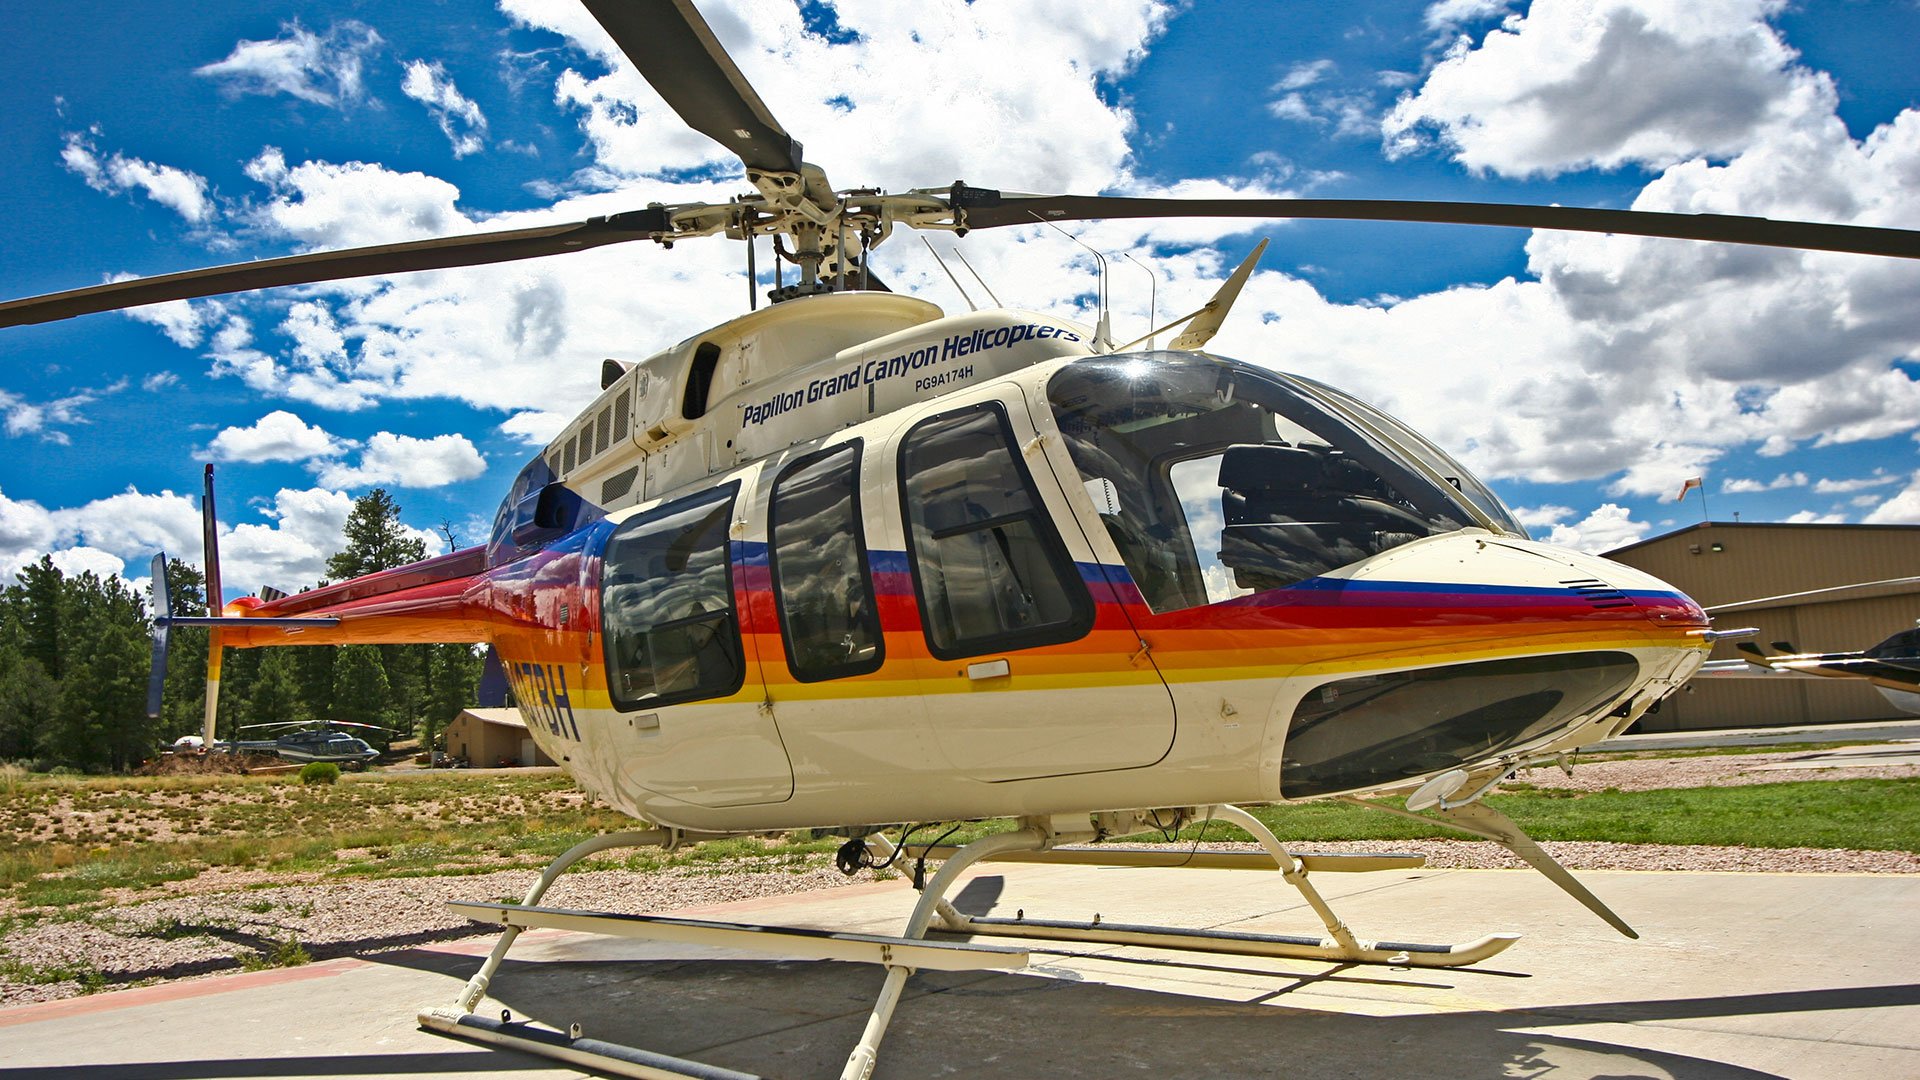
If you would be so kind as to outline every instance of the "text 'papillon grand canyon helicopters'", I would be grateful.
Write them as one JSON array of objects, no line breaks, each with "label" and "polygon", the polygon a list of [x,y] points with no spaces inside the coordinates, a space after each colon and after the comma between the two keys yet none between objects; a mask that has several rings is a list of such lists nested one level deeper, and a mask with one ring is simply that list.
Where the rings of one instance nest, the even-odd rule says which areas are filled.
[{"label": "text 'papillon grand canyon helicopters'", "polygon": [[[775,292],[775,304],[696,335],[635,365],[608,361],[599,398],[518,473],[485,545],[293,596],[239,599],[216,618],[159,621],[213,627],[211,701],[221,649],[291,644],[472,642],[498,650],[534,739],[588,791],[648,826],[587,842],[558,858],[520,905],[459,905],[510,928],[455,1005],[421,1013],[426,1026],[637,1076],[738,1074],[474,1013],[519,928],[550,925],[883,964],[888,977],[844,1076],[865,1077],[911,970],[1020,966],[1023,950],[923,939],[929,930],[1423,966],[1470,965],[1510,945],[1512,934],[1451,946],[1361,940],[1325,906],[1306,872],[1415,866],[1418,857],[1295,856],[1243,805],[1401,793],[1407,810],[1506,845],[1622,931],[1633,932],[1480,796],[1523,764],[1554,760],[1626,728],[1696,672],[1716,636],[1702,610],[1673,587],[1623,565],[1532,541],[1496,496],[1432,442],[1368,404],[1317,381],[1202,352],[1254,265],[1251,257],[1161,351],[1116,349],[1106,329],[1018,309],[955,314],[887,290],[867,271],[867,254],[901,227],[951,232],[1116,217],[1334,218],[1514,225],[1920,258],[1920,232],[1744,218],[1475,203],[1020,195],[960,184],[895,192],[835,189],[746,82],[689,0],[582,0],[637,69],[684,121],[740,157],[753,192],[723,204],[656,205],[578,223],[324,252],[126,281],[0,304],[0,324],[17,325],[219,293],[549,256],[615,243],[769,236],[798,279]],[[906,844],[908,855],[944,857],[898,938],[561,911],[536,906],[555,876],[582,856],[611,847],[805,828],[843,830],[847,866],[892,857],[891,823],[1014,817],[1019,826],[955,850]],[[1207,819],[1244,826],[1325,922],[1325,934],[1303,938],[967,917],[945,899],[961,871],[984,857],[1152,863],[1154,855],[1059,846]]]}]

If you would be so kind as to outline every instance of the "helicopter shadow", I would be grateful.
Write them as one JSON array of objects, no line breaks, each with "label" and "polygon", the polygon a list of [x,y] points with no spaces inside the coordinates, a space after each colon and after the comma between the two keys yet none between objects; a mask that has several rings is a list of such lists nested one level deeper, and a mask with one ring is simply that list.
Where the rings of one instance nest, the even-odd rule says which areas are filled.
[{"label": "helicopter shadow", "polygon": [[[1290,996],[1306,988],[1332,989],[1368,1009],[1393,987],[1451,992],[1485,972],[1401,971],[1362,976],[1349,964],[1280,972],[1223,964],[1152,960],[1161,971],[1200,984],[1216,973],[1266,976],[1280,985],[1240,1000],[1106,982],[1037,954],[1027,972],[919,973],[910,982],[882,1048],[877,1078],[923,1076],[1104,1078],[1125,1074],[1233,1077],[1414,1075],[1471,1078],[1759,1078],[1778,1074],[1689,1052],[1692,1044],[1763,1061],[1776,1048],[1729,1046],[1726,1035],[1754,1027],[1714,1021],[1920,1006],[1920,983],[1693,997],[1618,998],[1584,1003],[1374,1014]],[[845,963],[702,958],[650,960],[508,960],[494,981],[490,995],[515,1016],[562,1027],[578,1022],[587,1036],[768,1077],[836,1076],[862,1029],[882,979],[872,967]],[[473,959],[413,949],[378,959],[464,978]]]}]

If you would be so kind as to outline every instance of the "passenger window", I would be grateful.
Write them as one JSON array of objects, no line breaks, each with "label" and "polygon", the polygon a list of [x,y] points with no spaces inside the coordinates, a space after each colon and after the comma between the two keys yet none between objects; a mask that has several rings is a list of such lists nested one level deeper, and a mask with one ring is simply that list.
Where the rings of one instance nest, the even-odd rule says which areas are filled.
[{"label": "passenger window", "polygon": [[1029,476],[1012,447],[1012,435],[1003,413],[995,406],[982,406],[924,421],[907,434],[902,455],[902,494],[917,593],[930,651],[939,659],[951,659],[994,651],[1075,640],[1092,627],[1092,602],[1069,556],[1043,512]]},{"label": "passenger window", "polygon": [[601,608],[611,697],[618,708],[630,710],[731,695],[742,686],[744,666],[734,612],[728,540],[736,488],[732,486],[668,505],[623,523],[611,537],[605,550]]},{"label": "passenger window", "polygon": [[784,470],[776,482],[771,500],[769,539],[774,596],[789,668],[797,681],[813,682],[875,671],[883,661],[882,635],[861,531],[858,489],[859,443],[855,442],[803,458]]}]

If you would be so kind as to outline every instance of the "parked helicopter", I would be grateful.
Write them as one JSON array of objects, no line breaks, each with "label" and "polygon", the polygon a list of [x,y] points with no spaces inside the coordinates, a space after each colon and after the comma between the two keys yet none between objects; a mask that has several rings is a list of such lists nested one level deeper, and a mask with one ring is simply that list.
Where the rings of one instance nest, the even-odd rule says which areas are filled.
[{"label": "parked helicopter", "polygon": [[269,739],[237,739],[212,745],[215,751],[272,754],[285,760],[302,763],[329,762],[362,769],[381,754],[362,738],[334,729],[344,727],[378,731],[387,730],[376,726],[343,721],[331,721],[316,727],[301,720],[266,724],[242,725],[239,730],[296,728]]},{"label": "parked helicopter", "polygon": [[[1743,218],[1471,203],[1020,195],[957,183],[896,193],[834,189],[745,81],[689,0],[582,0],[636,67],[684,120],[740,157],[753,193],[723,204],[658,205],[572,224],[324,252],[119,282],[0,304],[0,326],[218,293],[562,254],[611,243],[771,236],[798,280],[775,291],[776,304],[699,333],[634,365],[608,361],[599,398],[518,473],[484,545],[294,596],[240,598],[211,618],[160,617],[158,627],[211,626],[209,703],[222,647],[342,643],[484,642],[502,657],[532,737],[586,789],[651,827],[586,842],[556,859],[520,905],[459,906],[510,928],[454,1006],[420,1014],[433,1028],[636,1075],[680,1075],[693,1065],[474,1013],[520,927],[557,925],[882,963],[889,974],[845,1076],[866,1077],[911,968],[1018,965],[1025,953],[923,940],[931,925],[1010,936],[1143,943],[1356,962],[1446,966],[1477,962],[1512,944],[1510,934],[1452,946],[1360,940],[1320,900],[1307,871],[1412,865],[1294,854],[1241,805],[1406,792],[1406,811],[1503,843],[1630,937],[1630,929],[1481,797],[1520,765],[1557,759],[1629,726],[1693,675],[1719,632],[1679,590],[1624,565],[1531,541],[1499,498],[1437,446],[1368,404],[1318,381],[1202,352],[1254,266],[1249,258],[1164,350],[1116,348],[1106,327],[1005,308],[954,315],[882,287],[866,256],[900,227],[953,231],[1115,217],[1326,217],[1545,227],[1920,258],[1920,232]],[[849,866],[905,853],[946,858],[897,938],[550,911],[536,906],[556,875],[605,847],[796,828],[843,829]],[[1288,937],[968,919],[944,899],[963,870],[984,857],[1097,858],[1059,845],[1206,819],[1241,824],[1323,919],[1325,936]],[[887,839],[882,824],[1002,816],[1020,826],[951,852]]]}]

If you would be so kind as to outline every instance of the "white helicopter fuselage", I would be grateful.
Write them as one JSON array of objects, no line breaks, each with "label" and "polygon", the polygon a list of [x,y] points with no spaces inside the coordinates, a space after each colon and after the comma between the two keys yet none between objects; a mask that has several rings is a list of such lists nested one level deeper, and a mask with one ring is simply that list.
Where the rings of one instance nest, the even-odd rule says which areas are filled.
[{"label": "white helicopter fuselage", "polygon": [[[993,311],[940,319],[925,303],[871,293],[803,301],[733,322],[627,372],[541,456],[568,489],[600,503],[601,516],[492,578],[533,617],[493,633],[535,740],[588,790],[636,817],[693,830],[730,831],[1283,800],[1305,794],[1407,787],[1448,769],[1564,752],[1622,729],[1689,676],[1704,654],[1704,617],[1670,586],[1616,563],[1527,541],[1479,514],[1275,589],[1237,588],[1206,546],[1221,544],[1218,529],[1183,550],[1214,578],[1213,592],[1155,605],[1142,591],[1098,500],[1119,494],[1085,478],[1047,396],[1062,369],[1097,358],[1088,328],[1034,313]],[[1017,621],[943,649],[928,636],[927,523],[918,550],[910,538],[918,499],[902,461],[916,432],[947,417],[980,415],[1001,427],[1002,457],[973,467],[1019,473],[1088,610],[1036,645]],[[839,458],[850,483],[851,545],[877,630],[844,674],[810,678],[796,670],[793,617],[775,598],[781,544],[796,543],[771,510],[782,477],[821,455]],[[650,661],[734,668],[703,696],[679,688],[623,693],[626,642],[609,610],[623,590],[619,536],[690,503],[724,527],[724,557],[695,621],[719,622],[706,655],[677,643]],[[1343,693],[1380,694],[1393,687],[1366,681],[1407,671],[1435,676],[1399,689],[1407,704],[1368,721],[1343,712],[1313,736],[1319,758],[1391,758],[1386,742],[1420,749],[1407,764],[1287,782],[1290,730]],[[1464,714],[1586,693],[1490,733],[1422,737],[1453,700]],[[910,325],[805,362],[836,337],[892,318]],[[682,409],[704,349],[711,408]],[[1408,436],[1373,417],[1346,416],[1379,443]],[[1574,657],[1572,687],[1558,686],[1551,660]],[[1240,369],[1195,353],[1163,362]],[[975,592],[995,589],[990,568],[967,580]],[[669,602],[655,572],[645,602]],[[625,428],[633,448],[596,445]],[[1429,446],[1400,456],[1434,460]],[[711,645],[732,637],[732,658]]]}]

